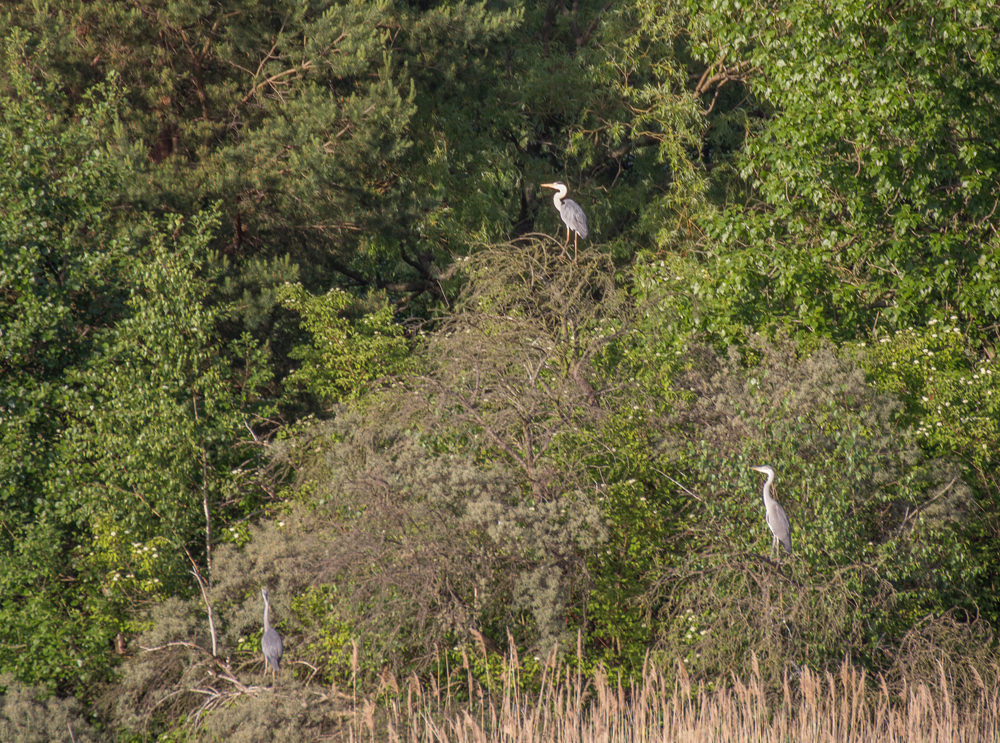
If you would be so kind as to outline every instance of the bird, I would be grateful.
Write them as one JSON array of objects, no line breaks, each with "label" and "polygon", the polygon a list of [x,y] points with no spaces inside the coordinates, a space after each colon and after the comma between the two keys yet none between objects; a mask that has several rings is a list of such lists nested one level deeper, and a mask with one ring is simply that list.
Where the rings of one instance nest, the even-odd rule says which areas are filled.
[{"label": "bird", "polygon": [[283,652],[283,643],[281,637],[269,622],[269,602],[267,589],[263,588],[261,590],[264,602],[263,624],[264,628],[261,645],[265,660],[264,676],[270,666],[276,681],[276,674],[280,669],[280,663]]},{"label": "bird", "polygon": [[771,551],[771,556],[777,556],[777,549],[779,542],[788,554],[792,554],[792,547],[789,521],[785,512],[781,505],[770,496],[770,489],[775,477],[774,470],[769,466],[758,466],[751,469],[768,475],[763,487],[763,496],[766,512],[766,522],[773,535],[773,539]]},{"label": "bird", "polygon": [[553,202],[567,229],[567,236],[560,257],[566,256],[570,232],[574,232],[574,264],[577,259],[577,241],[579,237],[586,239],[588,235],[587,219],[583,210],[574,200],[564,198],[568,192],[567,186],[559,181],[551,183],[540,184],[543,187],[557,190],[553,197]]}]

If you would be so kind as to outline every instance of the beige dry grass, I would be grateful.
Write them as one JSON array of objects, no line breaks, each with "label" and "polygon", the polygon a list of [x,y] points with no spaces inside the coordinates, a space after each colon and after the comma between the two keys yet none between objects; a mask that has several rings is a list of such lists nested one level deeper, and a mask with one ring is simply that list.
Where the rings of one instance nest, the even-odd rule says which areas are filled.
[{"label": "beige dry grass", "polygon": [[513,663],[494,699],[482,694],[480,705],[463,705],[434,688],[423,688],[414,678],[380,711],[369,703],[359,714],[349,736],[353,743],[916,743],[995,743],[1000,740],[1000,689],[974,672],[977,688],[963,692],[960,704],[942,665],[937,679],[891,691],[883,680],[869,678],[864,672],[845,664],[837,675],[806,671],[787,677],[782,689],[768,694],[756,673],[748,680],[734,680],[713,690],[691,684],[683,670],[669,678],[651,665],[645,670],[643,683],[628,690],[599,673],[589,680],[573,674],[560,674],[561,681],[543,680],[539,694],[527,695],[519,688]]}]

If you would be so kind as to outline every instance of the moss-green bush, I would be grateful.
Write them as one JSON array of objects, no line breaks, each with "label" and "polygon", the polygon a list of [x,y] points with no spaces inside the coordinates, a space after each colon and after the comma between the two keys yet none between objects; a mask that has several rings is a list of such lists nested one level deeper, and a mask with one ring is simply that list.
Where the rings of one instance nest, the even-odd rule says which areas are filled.
[{"label": "moss-green bush", "polygon": [[16,681],[11,674],[0,675],[0,685],[4,690],[0,695],[0,739],[7,743],[91,743],[100,740],[100,736],[87,721],[83,707],[74,699],[54,696],[46,689],[28,686]]},{"label": "moss-green bush", "polygon": [[[685,474],[682,484],[694,501],[699,518],[692,522],[687,554],[666,566],[650,596],[661,624],[660,646],[667,656],[684,656],[691,668],[708,676],[746,671],[742,664],[752,649],[776,682],[787,663],[829,668],[850,653],[855,661],[883,670],[893,665],[899,642],[922,617],[937,617],[958,606],[975,612],[977,581],[984,566],[961,533],[971,516],[970,490],[961,484],[961,471],[943,461],[926,459],[917,445],[918,433],[901,422],[902,404],[867,381],[864,369],[845,354],[826,347],[801,357],[793,343],[755,340],[748,365],[735,353],[724,359],[708,349],[694,349],[688,371],[675,381],[686,396],[667,417],[666,459]],[[777,474],[773,494],[784,507],[792,524],[793,557],[777,564],[764,556],[771,542],[760,493],[762,478],[748,469],[761,463],[773,466]]]}]

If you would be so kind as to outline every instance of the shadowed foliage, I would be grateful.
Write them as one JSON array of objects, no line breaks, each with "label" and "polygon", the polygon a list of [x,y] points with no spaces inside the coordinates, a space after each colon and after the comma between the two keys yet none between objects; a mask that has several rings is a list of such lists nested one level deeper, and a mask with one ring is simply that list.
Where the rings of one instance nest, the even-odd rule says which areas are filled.
[{"label": "shadowed foliage", "polygon": [[88,722],[82,705],[73,698],[62,698],[50,696],[47,689],[25,686],[8,674],[0,676],[0,685],[4,690],[0,697],[0,738],[7,743],[92,743],[101,739],[99,734]]}]

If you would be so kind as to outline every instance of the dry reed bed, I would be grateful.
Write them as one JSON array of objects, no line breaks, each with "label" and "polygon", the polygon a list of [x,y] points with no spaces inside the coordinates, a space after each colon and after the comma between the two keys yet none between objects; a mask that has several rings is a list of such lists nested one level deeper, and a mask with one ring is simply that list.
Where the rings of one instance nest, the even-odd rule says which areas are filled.
[{"label": "dry reed bed", "polygon": [[926,683],[905,687],[894,696],[881,678],[874,681],[846,663],[838,674],[816,674],[804,669],[795,679],[786,678],[781,693],[769,698],[757,672],[747,683],[737,680],[717,691],[691,685],[681,667],[679,680],[668,680],[659,670],[647,667],[642,685],[628,691],[600,674],[590,680],[575,676],[556,682],[543,680],[540,694],[528,695],[519,689],[512,671],[492,701],[485,696],[481,705],[461,707],[437,689],[427,690],[412,682],[381,715],[371,703],[359,715],[350,736],[353,743],[721,743],[998,743],[1000,739],[1000,690],[988,687],[973,669],[978,688],[961,705],[956,702],[942,666],[934,693]]}]

